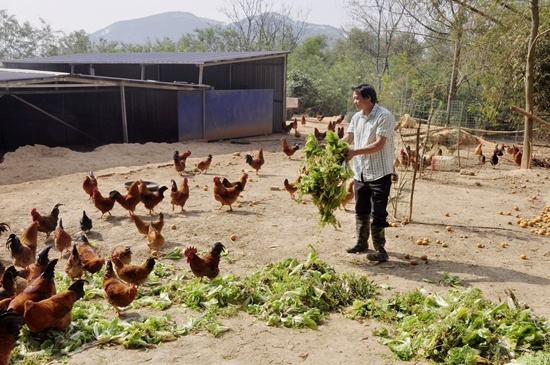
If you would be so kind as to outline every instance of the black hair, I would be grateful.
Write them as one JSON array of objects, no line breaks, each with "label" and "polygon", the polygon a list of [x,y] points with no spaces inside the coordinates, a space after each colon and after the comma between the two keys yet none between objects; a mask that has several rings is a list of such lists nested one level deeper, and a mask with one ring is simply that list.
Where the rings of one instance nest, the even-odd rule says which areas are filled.
[{"label": "black hair", "polygon": [[373,103],[377,103],[378,101],[376,92],[373,86],[367,83],[363,83],[356,86],[352,87],[352,91],[357,92],[364,98],[370,97],[370,98]]}]

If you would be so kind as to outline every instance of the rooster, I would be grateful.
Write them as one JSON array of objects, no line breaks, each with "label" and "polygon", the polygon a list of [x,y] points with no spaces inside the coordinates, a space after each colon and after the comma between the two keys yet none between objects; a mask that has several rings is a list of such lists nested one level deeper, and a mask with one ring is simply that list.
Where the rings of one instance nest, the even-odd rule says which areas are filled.
[{"label": "rooster", "polygon": [[0,234],[9,231],[7,230],[11,230],[11,226],[10,228],[9,224],[2,222],[0,222]]},{"label": "rooster", "polygon": [[212,279],[219,275],[219,270],[220,254],[226,249],[221,242],[216,242],[209,253],[202,258],[197,255],[197,249],[192,246],[187,248],[184,253],[187,258],[187,263],[189,263],[191,270],[196,277],[200,278],[201,282],[204,276]]},{"label": "rooster", "polygon": [[98,187],[98,183],[97,180],[92,171],[89,171],[88,175],[84,178],[82,185],[82,187],[85,192],[89,197],[89,199],[92,199],[93,189]]},{"label": "rooster", "polygon": [[40,215],[35,207],[31,211],[32,220],[39,223],[38,227],[38,231],[46,233],[47,237],[45,238],[48,239],[51,232],[53,232],[57,228],[59,211],[59,206],[64,205],[60,203],[57,203],[49,214]]},{"label": "rooster", "polygon": [[8,238],[6,242],[6,246],[8,249],[10,251],[13,265],[16,266],[25,268],[36,260],[36,253],[37,245],[29,245],[22,243],[20,239],[13,233],[11,233]]},{"label": "rooster", "polygon": [[0,312],[0,364],[5,365],[10,364],[11,354],[16,345],[16,341],[18,340],[21,329],[24,324],[23,316],[13,311],[2,309]]},{"label": "rooster", "polygon": [[248,154],[245,156],[245,159],[246,163],[256,171],[256,175],[258,175],[258,172],[261,168],[265,162],[263,152],[263,148],[260,148],[257,154],[253,157],[252,155]]},{"label": "rooster", "polygon": [[188,179],[185,177],[178,187],[174,179],[171,180],[171,184],[170,202],[172,205],[172,211],[174,211],[176,205],[180,206],[183,213],[184,207],[189,197],[189,190]]}]

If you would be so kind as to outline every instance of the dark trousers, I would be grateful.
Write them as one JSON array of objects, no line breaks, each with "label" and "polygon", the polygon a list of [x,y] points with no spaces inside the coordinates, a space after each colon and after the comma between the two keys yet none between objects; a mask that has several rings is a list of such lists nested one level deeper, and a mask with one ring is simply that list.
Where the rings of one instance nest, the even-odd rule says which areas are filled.
[{"label": "dark trousers", "polygon": [[386,219],[388,215],[387,206],[392,183],[391,180],[391,173],[375,181],[365,182],[359,180],[355,180],[354,189],[356,205],[355,206],[355,210],[356,214],[365,215],[370,215],[373,221],[372,224],[376,226],[385,227],[388,225]]}]

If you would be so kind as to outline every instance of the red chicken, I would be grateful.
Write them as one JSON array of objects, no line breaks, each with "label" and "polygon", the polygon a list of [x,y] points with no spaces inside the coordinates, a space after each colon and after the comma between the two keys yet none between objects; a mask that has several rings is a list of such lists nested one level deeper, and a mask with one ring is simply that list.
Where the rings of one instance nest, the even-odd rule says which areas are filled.
[{"label": "red chicken", "polygon": [[243,190],[241,182],[236,182],[234,187],[230,187],[228,188],[223,185],[219,177],[217,176],[213,178],[214,184],[214,196],[215,200],[221,203],[220,209],[225,205],[229,205],[229,211],[232,211],[232,204],[236,202],[240,194]]},{"label": "red chicken", "polygon": [[122,194],[116,190],[112,190],[108,195],[112,198],[131,214],[134,212],[137,206],[141,200],[139,189],[140,180],[136,180],[129,186],[127,194]]},{"label": "red chicken", "polygon": [[40,215],[35,207],[31,211],[32,220],[38,222],[38,231],[46,233],[47,237],[45,238],[49,238],[50,233],[54,231],[57,228],[59,211],[59,206],[64,205],[60,203],[57,203],[49,214]]},{"label": "red chicken", "polygon": [[82,185],[82,187],[85,192],[89,197],[90,200],[93,196],[93,190],[94,188],[98,188],[98,184],[97,180],[92,171],[89,171],[88,175],[84,178]]},{"label": "red chicken", "polygon": [[130,305],[137,296],[137,287],[133,284],[129,286],[119,279],[116,275],[111,261],[107,260],[105,272],[104,273],[102,286],[104,290],[104,296],[108,303],[112,305],[118,315],[120,315],[120,308]]},{"label": "red chicken", "polygon": [[[22,237],[21,241],[14,233],[11,233],[8,238],[6,242],[6,246],[11,254],[12,261],[13,265],[24,268],[33,263],[36,259],[36,254],[37,246],[36,242],[29,242]],[[30,228],[36,228],[36,224],[31,224]]]},{"label": "red chicken", "polygon": [[26,324],[32,333],[39,333],[49,328],[53,328],[63,330],[67,330],[72,320],[72,309],[75,302],[84,296],[84,286],[85,280],[77,280],[65,290],[50,297],[39,301],[34,301],[31,299],[25,301],[24,306],[24,312],[23,316]]},{"label": "red chicken", "polygon": [[46,269],[50,261],[49,256],[49,252],[52,246],[47,246],[38,253],[37,258],[35,262],[28,266],[27,271],[28,271],[27,280],[27,284],[29,284],[35,279],[39,277]]},{"label": "red chicken", "polygon": [[114,208],[115,200],[110,194],[109,197],[105,197],[101,194],[97,188],[94,188],[92,198],[93,198],[94,206],[103,214],[99,217],[102,218],[105,213],[108,213],[110,217],[111,215],[110,211]]},{"label": "red chicken", "polygon": [[144,234],[142,235],[147,236],[149,232],[149,228],[151,225],[155,228],[160,232],[162,229],[164,225],[164,217],[163,213],[159,213],[159,215],[156,221],[144,222],[138,215],[132,214],[131,213],[131,218],[134,222],[137,229],[139,233]]},{"label": "red chicken", "polygon": [[24,315],[24,303],[28,300],[32,300],[36,302],[49,298],[56,293],[56,286],[54,281],[55,271],[55,267],[58,261],[57,259],[53,259],[48,264],[45,271],[37,278],[25,288],[25,290],[13,298],[8,307],[8,309],[12,309],[21,315]]},{"label": "red chicken", "polygon": [[131,246],[123,245],[117,245],[112,251],[111,256],[116,256],[122,263],[127,264],[125,265],[130,264],[132,259],[132,255]]},{"label": "red chicken", "polygon": [[99,256],[95,250],[91,245],[85,235],[81,235],[81,242],[77,246],[78,253],[84,270],[92,274],[98,272],[103,266],[105,259]]},{"label": "red chicken", "polygon": [[299,149],[299,145],[296,143],[292,146],[288,145],[286,138],[281,138],[281,144],[282,152],[290,159],[293,154]]},{"label": "red chicken", "polygon": [[174,180],[171,180],[171,184],[170,202],[172,205],[172,211],[174,211],[176,205],[181,207],[181,211],[184,212],[184,207],[189,197],[189,190],[188,179],[184,178],[178,187]]},{"label": "red chicken", "polygon": [[197,255],[197,249],[194,247],[188,247],[184,253],[190,266],[191,270],[196,277],[200,278],[200,281],[205,276],[211,279],[215,278],[219,273],[219,265],[221,252],[226,250],[221,242],[216,242],[213,246],[211,250],[207,255],[202,258]]},{"label": "red chicken", "polygon": [[77,246],[74,244],[71,253],[65,265],[64,269],[68,277],[72,280],[80,279],[85,274],[81,259],[79,255]]},{"label": "red chicken", "polygon": [[11,354],[16,345],[16,341],[18,340],[21,329],[24,323],[22,315],[10,310],[1,309],[0,312],[0,365],[5,365],[10,364]]},{"label": "red chicken", "polygon": [[139,180],[139,192],[140,200],[148,211],[149,215],[152,215],[156,206],[164,199],[164,192],[169,188],[166,186],[162,186],[156,191],[152,191],[148,188],[143,180]]},{"label": "red chicken", "polygon": [[[248,174],[245,172],[243,172],[243,174],[239,180],[237,181],[240,182],[243,190],[243,192],[248,179]],[[230,182],[227,178],[223,178],[222,180],[222,184],[227,188],[230,188],[235,186],[236,182]]]},{"label": "red chicken", "polygon": [[60,253],[60,259],[62,258],[64,251],[70,247],[72,243],[72,238],[70,234],[65,231],[62,220],[60,217],[59,221],[58,226],[54,234],[54,244],[56,248]]},{"label": "red chicken", "polygon": [[174,169],[181,175],[184,171],[186,166],[186,162],[187,158],[191,155],[191,151],[184,152],[180,154],[179,151],[175,150],[173,155]]},{"label": "red chicken", "polygon": [[120,279],[129,284],[133,284],[137,286],[141,285],[146,282],[149,275],[153,270],[155,265],[155,258],[151,257],[147,258],[145,262],[141,265],[136,265],[126,264],[121,261],[118,256],[114,255],[110,257],[113,264],[114,264],[115,270]]},{"label": "red chicken", "polygon": [[197,163],[196,164],[197,169],[202,173],[202,172],[207,173],[208,169],[209,169],[213,158],[211,154],[209,154],[206,158],[202,160]]},{"label": "red chicken", "polygon": [[265,162],[263,154],[263,148],[260,148],[257,154],[253,157],[252,155],[248,154],[245,156],[245,159],[246,163],[256,171],[256,175],[258,175],[258,171],[259,171]]}]

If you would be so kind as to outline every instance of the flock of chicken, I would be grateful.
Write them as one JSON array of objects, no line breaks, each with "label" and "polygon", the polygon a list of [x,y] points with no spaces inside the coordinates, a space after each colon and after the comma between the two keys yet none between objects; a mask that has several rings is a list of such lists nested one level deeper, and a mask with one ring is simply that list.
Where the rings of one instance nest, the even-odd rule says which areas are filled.
[{"label": "flock of chicken", "polygon": [[[83,179],[82,188],[102,217],[110,214],[116,204],[125,209],[138,232],[146,237],[150,255],[143,263],[133,264],[131,246],[121,245],[114,248],[108,258],[100,256],[86,235],[93,229],[93,221],[84,210],[80,219],[81,232],[75,241],[65,229],[59,214],[61,203],[56,204],[49,213],[40,213],[35,207],[30,211],[31,222],[21,235],[15,235],[7,223],[0,223],[0,235],[7,235],[6,247],[10,254],[12,265],[7,267],[0,261],[0,365],[7,364],[21,325],[26,324],[30,332],[38,333],[51,328],[66,330],[72,321],[72,309],[75,302],[83,297],[85,292],[86,275],[94,275],[104,268],[102,284],[105,299],[118,314],[136,298],[138,287],[146,282],[153,269],[165,242],[162,232],[165,217],[161,211],[155,220],[144,220],[135,213],[136,207],[142,203],[150,215],[155,214],[155,210],[168,190],[173,212],[178,205],[183,213],[189,194],[189,182],[187,177],[183,176],[191,151],[173,153],[173,167],[183,180],[178,184],[172,178],[170,187],[161,186],[156,189],[149,188],[147,182],[140,179],[132,182],[125,193],[113,189],[107,194],[101,192],[96,176],[90,171]],[[200,258],[195,247],[187,247],[184,253],[191,271],[198,278],[215,278],[219,273],[220,257],[225,248],[221,242],[216,242],[209,253]],[[231,208],[247,185],[248,175],[243,168],[241,179],[232,182],[219,176],[213,176],[213,199],[221,204],[219,210],[224,206]],[[57,293],[54,277],[56,268],[67,252],[63,270],[73,283],[66,289]],[[246,154],[244,160],[258,175],[265,161],[262,147],[254,155]],[[299,148],[299,144],[291,144],[283,137],[281,141],[281,151],[289,160]],[[212,160],[212,154],[196,163],[193,172],[208,173]],[[53,235],[53,245],[47,245],[37,253],[39,232],[45,233],[47,241]],[[285,189],[294,197],[299,179],[292,184],[285,179]],[[348,196],[342,202],[342,208],[353,198],[353,184],[348,185]],[[60,253],[58,258],[50,259],[49,254],[53,247]],[[298,126],[296,118],[287,131],[294,129],[296,135]],[[330,122],[328,129],[333,130],[342,118],[335,122]]]}]

